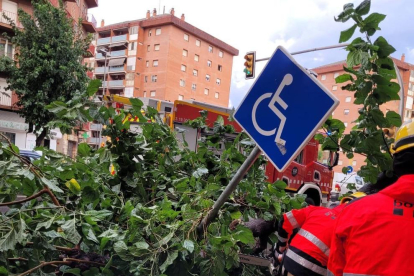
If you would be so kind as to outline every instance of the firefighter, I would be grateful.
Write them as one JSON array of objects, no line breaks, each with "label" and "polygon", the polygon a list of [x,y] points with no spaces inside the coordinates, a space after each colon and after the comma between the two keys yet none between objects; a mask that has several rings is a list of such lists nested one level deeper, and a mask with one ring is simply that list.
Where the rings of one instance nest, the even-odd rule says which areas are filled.
[{"label": "firefighter", "polygon": [[357,275],[379,275],[383,276],[406,275],[414,275],[414,266],[412,262],[414,242],[413,230],[414,226],[414,122],[410,121],[399,129],[396,135],[395,143],[392,147],[393,155],[393,172],[398,179],[395,183],[373,195],[367,196],[348,205],[338,217],[336,226],[334,230],[331,245],[331,250],[328,263],[328,276]]},{"label": "firefighter", "polygon": [[299,210],[293,210],[283,215],[279,223],[278,234],[278,242],[276,248],[279,253],[283,253],[286,249],[288,240],[290,239],[294,231],[298,230],[296,234],[291,241],[283,259],[284,275],[305,276],[316,276],[328,274],[326,269],[330,248],[331,239],[336,219],[340,211],[344,208],[344,204],[331,209],[324,207],[309,206]]}]

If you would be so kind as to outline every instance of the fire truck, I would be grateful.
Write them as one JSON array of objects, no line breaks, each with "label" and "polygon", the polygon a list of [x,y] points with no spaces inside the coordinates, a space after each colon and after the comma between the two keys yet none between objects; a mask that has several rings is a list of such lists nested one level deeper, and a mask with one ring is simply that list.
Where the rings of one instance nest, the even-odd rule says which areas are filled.
[{"label": "fire truck", "polygon": [[[318,155],[320,151],[319,143],[315,139],[311,139],[301,152],[283,172],[278,172],[271,162],[268,162],[266,166],[266,175],[270,183],[280,180],[287,184],[286,191],[292,193],[303,194],[307,196],[306,201],[309,204],[319,206],[328,204],[334,175],[332,168],[336,165],[338,158],[338,153],[327,153],[325,162],[318,162]],[[150,106],[157,109],[161,117],[171,128],[181,132],[185,132],[185,138],[189,148],[195,151],[197,148],[197,142],[202,135],[207,135],[198,130],[183,124],[187,121],[198,118],[203,110],[207,111],[206,125],[211,128],[220,115],[223,119],[225,124],[231,124],[237,133],[243,131],[240,125],[235,121],[230,119],[230,115],[233,111],[230,109],[200,102],[194,100],[170,102],[147,98],[139,98],[144,102],[144,106]],[[114,96],[111,100],[117,104],[128,105],[129,101],[126,97]],[[183,139],[183,135],[177,135],[177,139]]]}]

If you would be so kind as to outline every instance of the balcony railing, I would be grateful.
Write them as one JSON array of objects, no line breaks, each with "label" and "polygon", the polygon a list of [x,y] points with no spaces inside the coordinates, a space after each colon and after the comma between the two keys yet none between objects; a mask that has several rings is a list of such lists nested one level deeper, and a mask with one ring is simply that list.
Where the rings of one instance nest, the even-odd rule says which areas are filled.
[{"label": "balcony railing", "polygon": [[102,124],[90,124],[90,130],[97,131],[101,131],[102,129]]},{"label": "balcony railing", "polygon": [[17,25],[17,27],[21,28],[23,27],[21,23],[19,22],[17,13],[1,9],[0,10],[0,23],[6,24],[10,25],[10,23],[4,16],[8,17],[12,21]]},{"label": "balcony railing", "polygon": [[111,88],[112,87],[124,87],[124,80],[114,80],[112,81],[102,81],[102,87],[106,88],[107,87]]},{"label": "balcony railing", "polygon": [[110,52],[110,57],[115,57],[126,56],[126,50],[120,50],[118,51],[114,51]]},{"label": "balcony railing", "polygon": [[99,38],[97,41],[97,45],[101,45],[110,44],[111,42],[111,37],[107,37],[103,38]]},{"label": "balcony railing", "polygon": [[108,72],[108,68],[107,66],[105,70],[105,67],[96,67],[95,70],[95,74],[100,74],[98,73],[103,74],[106,72]]},{"label": "balcony railing", "polygon": [[109,72],[121,72],[125,71],[125,67],[123,66],[113,66],[109,68]]},{"label": "balcony railing", "polygon": [[10,91],[0,91],[0,105],[7,106],[12,106],[12,92]]},{"label": "balcony railing", "polygon": [[97,145],[101,143],[105,143],[107,139],[106,137],[100,137],[102,138],[96,137],[91,137],[87,139],[87,143],[90,144]]},{"label": "balcony railing", "polygon": [[112,43],[125,41],[127,40],[127,36],[125,33],[124,35],[114,36],[112,38]]},{"label": "balcony railing", "polygon": [[13,59],[13,55],[12,52],[6,52],[5,54],[4,50],[4,46],[3,48],[0,44],[0,57],[6,56],[12,59]]}]

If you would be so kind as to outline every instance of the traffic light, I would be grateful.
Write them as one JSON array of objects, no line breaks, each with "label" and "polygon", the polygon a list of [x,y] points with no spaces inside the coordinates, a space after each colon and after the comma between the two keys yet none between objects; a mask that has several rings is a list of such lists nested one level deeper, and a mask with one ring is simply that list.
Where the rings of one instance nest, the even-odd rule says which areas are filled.
[{"label": "traffic light", "polygon": [[244,71],[245,73],[245,78],[247,79],[251,79],[255,77],[255,52],[248,52],[244,57],[245,61],[244,65],[245,67]]}]

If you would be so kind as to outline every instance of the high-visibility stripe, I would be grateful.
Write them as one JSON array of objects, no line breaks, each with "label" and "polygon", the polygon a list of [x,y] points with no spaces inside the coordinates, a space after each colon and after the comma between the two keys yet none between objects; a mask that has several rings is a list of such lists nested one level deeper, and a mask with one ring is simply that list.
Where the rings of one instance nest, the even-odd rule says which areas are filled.
[{"label": "high-visibility stripe", "polygon": [[327,272],[327,276],[335,276],[332,272],[328,270]]},{"label": "high-visibility stripe", "polygon": [[329,252],[330,250],[328,246],[322,241],[314,235],[308,231],[303,229],[300,229],[298,233],[300,235],[308,240],[316,246],[327,256],[329,256]]},{"label": "high-visibility stripe", "polygon": [[287,213],[286,214],[286,215],[289,221],[293,228],[298,228],[299,226],[299,225],[292,212],[291,211]]},{"label": "high-visibility stripe", "polygon": [[327,273],[327,269],[324,268],[318,265],[311,262],[300,256],[291,250],[288,249],[286,256],[287,256],[294,261],[300,265],[318,274],[323,275],[325,276]]},{"label": "high-visibility stripe", "polygon": [[278,241],[283,243],[287,241],[289,239],[281,237],[277,232],[276,236],[277,234]]}]

